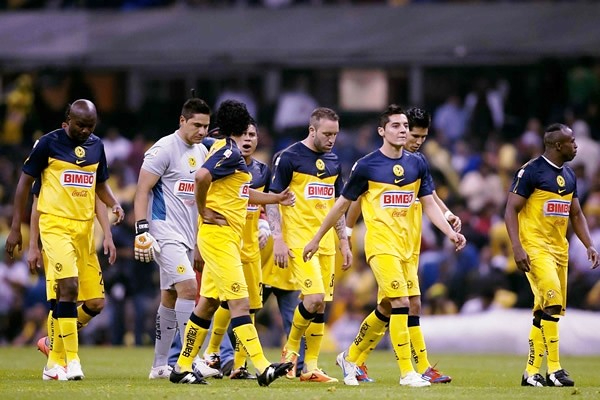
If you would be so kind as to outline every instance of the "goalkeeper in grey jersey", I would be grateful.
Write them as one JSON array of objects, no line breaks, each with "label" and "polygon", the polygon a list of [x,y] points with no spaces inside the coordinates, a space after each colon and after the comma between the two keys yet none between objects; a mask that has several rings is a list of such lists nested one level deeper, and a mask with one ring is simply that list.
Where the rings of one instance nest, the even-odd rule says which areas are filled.
[{"label": "goalkeeper in grey jersey", "polygon": [[144,155],[144,161],[141,168],[134,200],[134,211],[136,220],[135,259],[146,262],[156,261],[160,269],[161,302],[156,317],[156,333],[154,362],[149,375],[150,379],[169,378],[171,369],[168,365],[168,353],[177,329],[183,334],[185,325],[195,306],[195,300],[198,290],[194,269],[200,267],[201,258],[196,244],[198,215],[194,194],[194,178],[196,170],[202,167],[208,150],[201,143],[208,131],[211,109],[202,99],[192,98],[184,103],[179,120],[179,129],[156,142]]}]

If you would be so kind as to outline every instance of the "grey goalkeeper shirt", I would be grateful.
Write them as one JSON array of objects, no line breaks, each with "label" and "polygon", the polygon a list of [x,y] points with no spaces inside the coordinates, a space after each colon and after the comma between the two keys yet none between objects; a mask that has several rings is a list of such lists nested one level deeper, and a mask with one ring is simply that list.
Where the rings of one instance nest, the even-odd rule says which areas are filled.
[{"label": "grey goalkeeper shirt", "polygon": [[160,177],[158,181],[151,191],[147,215],[150,232],[158,241],[164,240],[177,241],[185,244],[189,249],[193,249],[196,242],[198,215],[194,193],[194,178],[196,170],[200,168],[204,162],[208,151],[204,145],[198,144],[189,145],[180,138],[177,130],[173,134],[163,137],[152,146],[144,155],[144,161],[141,168]]}]

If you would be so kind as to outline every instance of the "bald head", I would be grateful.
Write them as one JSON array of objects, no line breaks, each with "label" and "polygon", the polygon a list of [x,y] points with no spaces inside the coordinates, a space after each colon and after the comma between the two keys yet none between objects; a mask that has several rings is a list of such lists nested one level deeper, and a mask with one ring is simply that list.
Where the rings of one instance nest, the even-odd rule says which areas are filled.
[{"label": "bald head", "polygon": [[93,132],[97,122],[97,113],[95,105],[91,101],[84,99],[80,99],[73,102],[68,111],[67,122],[68,126],[66,129],[68,136],[72,139],[78,142],[85,142]]}]

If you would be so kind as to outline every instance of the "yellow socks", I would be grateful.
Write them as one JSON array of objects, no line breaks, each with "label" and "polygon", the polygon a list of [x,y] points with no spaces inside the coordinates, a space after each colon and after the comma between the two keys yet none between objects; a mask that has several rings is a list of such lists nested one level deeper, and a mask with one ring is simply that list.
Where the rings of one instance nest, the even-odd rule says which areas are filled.
[{"label": "yellow socks", "polygon": [[324,314],[318,313],[310,323],[305,332],[305,341],[306,345],[305,358],[304,362],[306,366],[306,371],[312,371],[318,368],[318,359],[320,352],[325,329],[324,322]]},{"label": "yellow socks", "polygon": [[182,349],[176,364],[180,367],[179,372],[188,371],[193,371],[192,364],[194,359],[198,353],[208,333],[210,326],[210,320],[206,320],[199,317],[192,313],[186,325],[186,328],[184,334],[184,341],[182,344]]},{"label": "yellow socks", "polygon": [[77,329],[79,330],[87,325],[92,318],[99,314],[99,312],[93,311],[86,306],[85,303],[84,303],[77,307]]},{"label": "yellow socks", "polygon": [[292,324],[288,338],[287,342],[285,346],[288,350],[297,353],[299,352],[300,344],[301,339],[304,335],[308,327],[316,315],[307,311],[303,303],[301,302],[297,307],[294,313]]},{"label": "yellow socks", "polygon": [[539,373],[542,362],[544,356],[546,351],[543,337],[541,329],[541,325],[540,321],[534,318],[532,326],[530,330],[529,339],[529,352],[526,370],[529,377],[537,373]]},{"label": "yellow socks", "polygon": [[223,337],[227,332],[228,327],[230,322],[230,312],[228,308],[223,307],[223,303],[217,310],[213,316],[212,325],[212,331],[207,348],[206,347],[205,353],[210,354],[215,353],[220,354],[220,347]]},{"label": "yellow socks", "polygon": [[558,323],[559,319],[543,314],[541,322],[541,328],[548,355],[547,362],[548,372],[553,372],[562,369],[559,358],[559,334]]},{"label": "yellow socks", "polygon": [[[58,338],[59,340],[54,343],[56,346],[58,341],[62,340],[66,357],[66,364],[73,360],[79,360],[78,353],[78,342],[77,319],[77,308],[75,302],[69,302],[59,301],[57,305],[56,315],[57,321],[55,328],[58,326]],[[58,352],[58,349],[53,350]]]},{"label": "yellow socks", "polygon": [[386,317],[376,309],[363,320],[358,333],[354,340],[348,348],[347,360],[355,363],[360,366],[364,363],[371,351],[373,351],[385,333],[389,324],[390,318]]},{"label": "yellow socks", "polygon": [[392,312],[390,320],[390,336],[394,352],[396,356],[399,368],[400,368],[402,377],[406,376],[407,373],[414,372],[411,360],[410,338],[407,324],[408,318],[408,307],[403,307],[399,308],[392,308]]},{"label": "yellow socks", "polygon": [[249,315],[236,317],[231,319],[232,328],[237,341],[244,349],[252,361],[253,364],[257,370],[261,373],[271,364],[266,358],[263,352],[261,344],[256,330]]},{"label": "yellow socks", "polygon": [[415,366],[418,373],[423,374],[430,365],[424,338],[420,325],[420,316],[408,316],[408,328],[411,345],[411,353],[412,357],[415,362]]}]

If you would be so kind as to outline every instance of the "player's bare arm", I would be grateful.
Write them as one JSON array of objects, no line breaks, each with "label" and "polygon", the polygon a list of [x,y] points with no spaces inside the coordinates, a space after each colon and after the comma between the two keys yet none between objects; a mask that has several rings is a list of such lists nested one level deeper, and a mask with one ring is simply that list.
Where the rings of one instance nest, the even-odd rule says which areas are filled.
[{"label": "player's bare arm", "polygon": [[273,245],[274,261],[275,265],[281,268],[287,268],[289,257],[294,257],[284,240],[282,235],[281,220],[281,216],[278,204],[267,204],[265,207],[267,216],[272,234],[274,243]]},{"label": "player's bare arm", "polygon": [[13,258],[15,249],[22,250],[22,238],[21,229],[22,217],[27,200],[29,196],[34,179],[35,178],[22,172],[19,180],[15,194],[13,209],[13,216],[10,231],[5,244],[5,248],[9,256]]},{"label": "player's bare arm", "polygon": [[318,251],[320,242],[325,234],[342,218],[350,206],[352,201],[341,195],[336,201],[334,205],[324,219],[322,224],[313,238],[305,247],[303,251],[303,257],[304,261],[310,260],[314,254]]},{"label": "player's bare arm", "polygon": [[586,219],[581,208],[580,203],[578,198],[573,198],[570,209],[570,213],[569,217],[574,231],[577,236],[586,247],[588,259],[591,263],[591,269],[597,268],[600,262],[598,253],[593,244]]},{"label": "player's bare arm", "polygon": [[119,224],[123,221],[124,217],[124,212],[121,206],[115,197],[110,187],[106,181],[96,184],[96,194],[100,199],[106,206],[111,208],[112,212],[116,216],[115,225]]},{"label": "player's bare arm", "polygon": [[517,267],[524,272],[529,272],[530,268],[530,260],[528,255],[523,248],[519,236],[519,227],[518,214],[525,204],[526,200],[524,197],[511,192],[509,192],[505,212],[505,222],[510,240],[511,240],[514,257]]},{"label": "player's bare arm", "polygon": [[103,233],[103,254],[108,256],[109,265],[113,265],[116,260],[116,248],[113,241],[112,233],[110,227],[110,223],[108,219],[108,213],[106,205],[96,196],[95,201],[95,209],[96,217],[102,229]]},{"label": "player's bare arm", "polygon": [[436,191],[433,191],[433,197],[435,201],[438,205],[443,213],[445,218],[450,224],[455,231],[456,232],[460,232],[462,227],[462,223],[459,217],[452,213],[452,212],[438,195]]},{"label": "player's bare arm", "polygon": [[456,251],[462,250],[466,244],[466,239],[462,234],[455,232],[446,219],[440,208],[433,197],[433,195],[427,195],[419,198],[423,207],[423,210],[434,225],[441,231],[454,243]]},{"label": "player's bare arm", "polygon": [[208,190],[212,181],[212,176],[207,168],[201,168],[196,171],[195,177],[195,194],[196,204],[198,211],[199,215],[202,216],[206,205],[206,198]]},{"label": "player's bare arm", "polygon": [[287,188],[279,193],[272,193],[274,192],[267,193],[253,189],[249,189],[249,202],[253,204],[259,204],[263,205],[268,204],[280,204],[286,206],[293,206],[295,203],[295,194],[291,192],[289,188]]},{"label": "player's bare arm", "polygon": [[352,264],[352,252],[349,243],[349,238],[346,231],[346,224],[345,215],[343,214],[339,219],[334,226],[337,235],[339,240],[340,250],[342,255],[343,261],[342,266],[342,270],[347,270]]},{"label": "player's bare arm", "polygon": [[39,221],[40,215],[37,208],[38,197],[34,195],[33,200],[30,221],[30,232],[29,249],[27,257],[27,261],[29,268],[32,273],[35,273],[37,269],[41,267],[43,261],[40,250],[39,245],[40,232],[39,229]]}]

